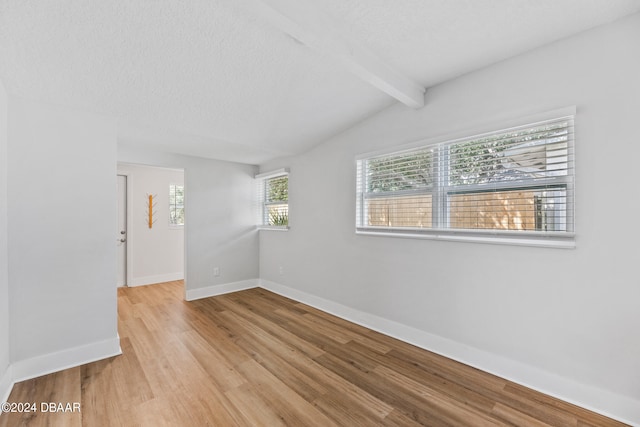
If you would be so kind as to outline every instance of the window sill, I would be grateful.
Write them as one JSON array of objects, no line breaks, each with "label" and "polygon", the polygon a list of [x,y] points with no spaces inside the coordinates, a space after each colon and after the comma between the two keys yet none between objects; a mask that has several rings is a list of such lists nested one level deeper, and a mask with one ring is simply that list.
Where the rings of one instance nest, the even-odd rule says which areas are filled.
[{"label": "window sill", "polygon": [[576,246],[574,233],[541,233],[534,236],[526,232],[511,232],[491,231],[493,232],[470,230],[402,230],[394,229],[390,230],[386,229],[382,230],[369,228],[357,229],[356,234],[369,236],[423,239],[475,243],[541,247],[567,249],[575,249]]},{"label": "window sill", "polygon": [[278,231],[282,231],[286,232],[289,231],[289,226],[274,226],[261,225],[257,226],[258,231],[259,230]]}]

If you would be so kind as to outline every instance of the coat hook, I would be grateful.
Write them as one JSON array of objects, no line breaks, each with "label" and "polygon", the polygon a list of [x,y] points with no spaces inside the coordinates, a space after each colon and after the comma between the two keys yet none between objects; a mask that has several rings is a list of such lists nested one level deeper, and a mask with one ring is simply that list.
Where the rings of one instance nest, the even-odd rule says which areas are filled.
[{"label": "coat hook", "polygon": [[151,229],[156,220],[155,221],[153,217],[154,215],[154,207],[158,206],[156,201],[154,204],[154,198],[158,197],[155,195],[147,194],[147,203],[148,209],[146,213],[147,213],[146,220],[148,224],[149,229]]}]

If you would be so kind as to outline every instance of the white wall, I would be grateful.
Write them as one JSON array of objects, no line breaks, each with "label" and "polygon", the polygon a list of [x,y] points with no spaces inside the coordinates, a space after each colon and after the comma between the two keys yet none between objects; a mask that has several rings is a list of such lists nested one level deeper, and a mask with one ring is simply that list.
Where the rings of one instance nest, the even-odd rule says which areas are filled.
[{"label": "white wall", "polygon": [[[125,164],[118,164],[118,174],[126,175],[128,180],[129,221],[127,235],[129,256],[128,275],[128,286],[135,286],[184,279],[184,227],[169,226],[169,188],[171,184],[184,185],[184,172],[180,170]],[[148,194],[157,195],[153,200],[158,204],[154,209],[154,218],[155,222],[152,228],[148,228]]]},{"label": "white wall", "polygon": [[10,357],[9,346],[9,300],[7,240],[7,169],[8,165],[7,160],[7,112],[8,98],[1,80],[0,83],[0,402],[5,401],[5,395],[10,385],[11,381],[9,370]]},{"label": "white wall", "polygon": [[[143,150],[118,148],[118,162],[131,163],[184,169],[185,189],[185,240],[186,250],[185,283],[186,297],[190,299],[209,295],[224,286],[241,283],[254,284],[258,276],[258,237],[253,216],[253,177],[257,167],[234,163],[186,156],[172,155]],[[219,276],[214,276],[214,266],[219,268]]]},{"label": "white wall", "polygon": [[[429,89],[424,109],[414,111],[397,104],[302,156],[261,165],[261,171],[290,166],[290,232],[260,231],[260,278],[316,297],[420,331],[427,341],[450,347],[449,355],[617,417],[640,423],[640,282],[636,268],[640,260],[640,232],[634,219],[640,211],[640,198],[637,191],[638,125],[640,107],[640,14],[617,23],[596,29],[503,62]],[[355,155],[423,139],[490,129],[493,123],[573,105],[577,105],[576,132],[576,212],[577,250],[477,244],[355,235]]]},{"label": "white wall", "polygon": [[114,205],[116,198],[116,122],[110,118],[37,103],[11,97],[9,101],[8,168],[8,227],[11,345],[11,357],[14,380],[118,354],[116,289],[114,283],[116,264],[116,221]]}]

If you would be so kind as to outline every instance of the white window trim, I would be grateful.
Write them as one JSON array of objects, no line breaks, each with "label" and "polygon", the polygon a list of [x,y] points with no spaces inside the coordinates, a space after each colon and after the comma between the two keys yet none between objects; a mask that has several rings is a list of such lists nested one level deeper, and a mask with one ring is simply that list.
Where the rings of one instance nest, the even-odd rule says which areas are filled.
[{"label": "white window trim", "polygon": [[264,225],[258,225],[255,227],[259,230],[278,231],[283,231],[285,232],[290,230],[290,226],[284,226]]},{"label": "white window trim", "polygon": [[[356,221],[355,234],[365,236],[407,238],[449,241],[524,246],[571,249],[576,247],[575,236],[575,165],[573,174],[570,184],[573,188],[573,196],[574,200],[570,206],[573,231],[567,232],[532,232],[512,230],[472,230],[416,228],[395,228],[368,226],[358,226]],[[515,119],[506,120],[465,131],[416,141],[387,149],[360,154],[355,157],[354,168],[357,175],[359,172],[358,162],[380,156],[395,154],[399,154],[420,148],[442,144],[453,144],[457,142],[481,138],[488,135],[505,132],[527,126],[533,127],[542,122],[569,117],[575,119],[577,109],[575,105]],[[575,151],[575,138],[572,147]],[[356,216],[359,210],[356,205]]]},{"label": "white window trim", "polygon": [[257,230],[280,231],[289,231],[290,226],[279,226],[264,224],[264,208],[265,204],[264,197],[264,183],[270,179],[289,175],[289,168],[283,168],[254,175],[255,180],[260,181],[258,193],[263,193],[258,195],[257,208],[257,223],[256,228]]},{"label": "white window trim", "polygon": [[258,174],[257,174],[253,177],[256,179],[260,179],[265,180],[278,177],[280,176],[284,176],[289,174],[289,169],[287,168],[283,168],[272,171]]},{"label": "white window trim", "polygon": [[[562,232],[562,236],[553,233],[538,234],[533,238],[527,238],[514,231],[501,233],[496,230],[483,230],[476,234],[473,230],[428,230],[431,232],[425,232],[421,229],[414,232],[397,232],[397,230],[386,230],[373,231],[376,227],[369,227],[365,230],[356,230],[357,235],[381,237],[389,237],[419,239],[459,242],[479,243],[522,246],[573,249],[576,247],[575,240],[575,233]],[[517,235],[505,235],[508,233],[513,233]],[[492,231],[496,231],[495,235]]]}]

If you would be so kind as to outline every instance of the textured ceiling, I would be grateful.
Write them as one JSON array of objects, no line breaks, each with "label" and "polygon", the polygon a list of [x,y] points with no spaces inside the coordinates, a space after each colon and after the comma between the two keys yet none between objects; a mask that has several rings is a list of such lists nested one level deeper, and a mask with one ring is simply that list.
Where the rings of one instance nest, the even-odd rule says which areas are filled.
[{"label": "textured ceiling", "polygon": [[[120,117],[120,142],[133,146],[155,147],[160,150],[257,164],[275,157],[303,152],[333,135],[397,101],[347,68],[330,52],[314,49],[288,35],[254,5],[263,0],[202,0],[198,1],[140,0],[79,1],[71,0],[0,0],[0,78],[12,95],[113,115]],[[347,42],[358,43],[395,71],[427,88],[443,81],[572,34],[608,22],[640,10],[640,0],[322,0],[296,0],[296,6],[304,5]]]},{"label": "textured ceiling", "polygon": [[347,33],[364,43],[386,62],[391,64],[404,74],[427,87],[566,37],[640,11],[640,1],[636,0],[406,0],[399,1],[378,0],[322,0],[322,9]]}]

